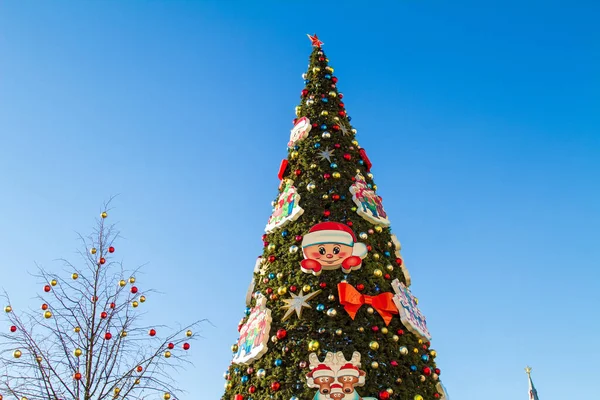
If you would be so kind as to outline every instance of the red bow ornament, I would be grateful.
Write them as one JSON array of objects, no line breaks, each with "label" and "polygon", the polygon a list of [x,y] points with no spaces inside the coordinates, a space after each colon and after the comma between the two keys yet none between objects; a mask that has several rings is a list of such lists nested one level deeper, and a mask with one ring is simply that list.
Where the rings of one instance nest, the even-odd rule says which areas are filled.
[{"label": "red bow ornament", "polygon": [[393,301],[393,295],[391,292],[387,292],[374,296],[364,295],[360,293],[351,285],[347,283],[338,283],[338,290],[340,303],[353,320],[361,306],[366,304],[372,306],[384,320],[386,327],[391,321],[394,314],[398,314],[399,312]]}]

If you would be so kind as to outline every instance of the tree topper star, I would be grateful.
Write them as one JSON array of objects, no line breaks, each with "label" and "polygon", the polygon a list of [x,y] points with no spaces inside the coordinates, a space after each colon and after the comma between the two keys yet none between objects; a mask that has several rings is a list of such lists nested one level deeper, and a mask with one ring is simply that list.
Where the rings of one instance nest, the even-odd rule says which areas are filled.
[{"label": "tree topper star", "polygon": [[316,291],[305,295],[298,295],[291,293],[292,298],[288,299],[282,299],[286,304],[282,306],[283,309],[287,309],[286,313],[282,319],[283,322],[290,317],[293,313],[295,311],[298,317],[301,318],[302,310],[304,308],[312,308],[306,301],[310,300],[319,294],[321,290]]},{"label": "tree topper star", "polygon": [[331,156],[333,156],[333,154],[334,150],[330,150],[328,146],[327,148],[323,150],[318,153],[321,160],[326,160],[331,163]]},{"label": "tree topper star", "polygon": [[317,38],[319,37],[315,34],[312,36],[309,34],[307,34],[308,37],[311,41],[312,46],[315,47],[321,48],[321,45],[325,44]]}]

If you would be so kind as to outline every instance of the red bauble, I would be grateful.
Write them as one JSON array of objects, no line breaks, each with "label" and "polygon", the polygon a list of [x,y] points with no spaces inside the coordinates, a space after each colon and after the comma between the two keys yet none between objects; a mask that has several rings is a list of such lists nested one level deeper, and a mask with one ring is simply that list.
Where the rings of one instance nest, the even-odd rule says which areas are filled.
[{"label": "red bauble", "polygon": [[112,338],[112,334],[110,332],[106,332],[104,336],[105,340],[110,340]]},{"label": "red bauble", "polygon": [[244,400],[244,397],[241,395],[240,394],[236,394],[234,397],[234,400]]},{"label": "red bauble", "polygon": [[334,201],[338,201],[340,199],[340,195],[338,194],[334,194],[333,193],[332,198]]},{"label": "red bauble", "polygon": [[12,332],[16,332],[17,331],[17,327],[13,325],[13,326],[10,327],[10,331]]},{"label": "red bauble", "polygon": [[277,391],[279,390],[281,386],[279,382],[275,382],[271,383],[270,387],[272,391]]},{"label": "red bauble", "polygon": [[368,245],[367,246],[367,250],[368,252],[372,251],[372,246]]},{"label": "red bauble", "polygon": [[91,299],[92,302],[96,302],[98,299],[98,297],[96,296],[92,296]]},{"label": "red bauble", "polygon": [[440,399],[440,394],[438,393],[434,393],[434,398],[438,399],[439,397]]},{"label": "red bauble", "polygon": [[397,332],[398,335],[400,336],[404,334],[404,331],[402,329],[398,329]]},{"label": "red bauble", "polygon": [[344,108],[345,106],[346,105],[342,102],[341,102],[338,104],[340,108]]},{"label": "red bauble", "polygon": [[155,336],[156,334],[156,330],[154,329],[150,329],[149,331],[149,335],[151,336]]},{"label": "red bauble", "polygon": [[336,131],[340,130],[340,126],[338,125],[334,125],[333,124],[332,129]]},{"label": "red bauble", "polygon": [[325,215],[323,216],[327,218],[331,215],[331,211],[329,210],[324,210],[323,215]]},{"label": "red bauble", "polygon": [[325,173],[324,175],[323,173],[323,178],[326,180],[330,179],[331,175],[329,173]]},{"label": "red bauble", "polygon": [[319,56],[319,61],[322,61],[320,62],[325,61],[325,57],[321,56],[320,58]]},{"label": "red bauble", "polygon": [[390,397],[390,393],[385,390],[383,390],[379,392],[378,396],[380,400],[388,400]]},{"label": "red bauble", "polygon": [[303,236],[299,235],[295,236],[295,241],[298,242],[302,241],[303,240]]},{"label": "red bauble", "polygon": [[440,369],[439,368],[435,368],[435,370],[434,370],[437,375],[440,375],[441,373]]},{"label": "red bauble", "polygon": [[130,290],[132,292],[130,293],[136,294],[138,292],[138,288],[136,286],[132,286]]},{"label": "red bauble", "polygon": [[301,92],[302,96],[307,96],[309,92],[307,89],[303,89]]},{"label": "red bauble", "polygon": [[50,285],[45,285],[44,287],[44,291],[46,292],[50,292],[51,290],[51,289]]},{"label": "red bauble", "polygon": [[326,282],[320,282],[319,285],[321,289],[323,289],[327,287],[327,286]]},{"label": "red bauble", "polygon": [[116,307],[115,303],[113,302],[114,303],[110,303],[110,308],[113,309]]},{"label": "red bauble", "polygon": [[77,380],[81,380],[82,376],[81,373],[78,372],[74,374],[74,379]]},{"label": "red bauble", "polygon": [[332,82],[337,83],[338,82],[338,78],[334,76],[334,77],[331,78]]},{"label": "red bauble", "polygon": [[391,278],[390,274],[386,274],[385,273],[384,278],[390,280],[388,279],[392,279]]},{"label": "red bauble", "polygon": [[379,327],[377,326],[372,326],[372,328],[371,328],[374,333],[377,333],[379,331]]},{"label": "red bauble", "polygon": [[335,143],[337,144],[334,144],[334,148],[338,149],[342,147],[341,146],[339,143]]},{"label": "red bauble", "polygon": [[113,246],[110,246],[108,250],[110,254],[111,253],[114,253],[115,249]]},{"label": "red bauble", "polygon": [[49,306],[47,305],[49,304],[44,303],[43,305],[42,303],[41,309],[43,310],[47,310]]},{"label": "red bauble", "polygon": [[430,368],[426,366],[426,367],[423,368],[423,373],[428,376],[432,374],[431,368]]},{"label": "red bauble", "polygon": [[107,318],[107,314],[106,312],[102,312],[100,316],[101,316],[102,320],[103,319]]},{"label": "red bauble", "polygon": [[174,349],[174,347],[175,347],[173,343],[169,342],[171,343],[168,343],[167,347],[170,349]]},{"label": "red bauble", "polygon": [[324,98],[327,96],[325,94],[321,94],[321,97]]},{"label": "red bauble", "polygon": [[312,128],[316,128],[318,126],[317,123],[313,123],[312,126]]},{"label": "red bauble", "polygon": [[190,348],[190,344],[186,342],[186,344],[185,342],[182,346],[182,348],[185,350],[189,350]]},{"label": "red bauble", "polygon": [[137,368],[137,372],[142,372],[143,371],[143,367],[142,366],[138,366]]},{"label": "red bauble", "polygon": [[346,113],[344,113],[346,112],[342,110],[338,112],[338,114],[340,117],[344,117]]},{"label": "red bauble", "polygon": [[392,360],[390,363],[391,366],[396,367],[399,365],[397,361],[396,360]]},{"label": "red bauble", "polygon": [[396,258],[395,263],[396,261],[397,265],[401,266],[403,262],[402,258]]},{"label": "red bauble", "polygon": [[358,291],[363,291],[365,287],[364,284],[358,284],[357,283],[356,288]]},{"label": "red bauble", "polygon": [[274,293],[270,295],[269,298],[270,300],[274,301],[278,299],[278,295],[275,293]]},{"label": "red bauble", "polygon": [[106,260],[105,258],[101,257],[99,261],[100,264],[105,264]]},{"label": "red bauble", "polygon": [[290,286],[289,290],[292,292],[296,292],[297,291],[297,287],[295,285],[291,285],[293,286]]},{"label": "red bauble", "polygon": [[350,161],[352,157],[350,154],[347,153],[343,155],[343,158],[348,161]]},{"label": "red bauble", "polygon": [[248,390],[248,391],[250,394],[254,394],[256,391],[256,387],[254,386],[250,386]]},{"label": "red bauble", "polygon": [[263,234],[262,237],[263,242],[265,239],[266,241],[267,235],[267,234]]},{"label": "red bauble", "polygon": [[276,261],[276,257],[275,255],[271,255],[268,257],[268,261],[271,262],[272,262]]},{"label": "red bauble", "polygon": [[299,169],[298,169],[294,171],[294,173],[296,176],[300,176],[302,173],[303,172]]},{"label": "red bauble", "polygon": [[422,345],[423,350],[427,350],[427,345],[425,344]]},{"label": "red bauble", "polygon": [[265,241],[263,241],[263,246],[266,247],[269,245],[269,242]]},{"label": "red bauble", "polygon": [[344,93],[339,93],[338,96],[341,100],[344,96],[343,95],[343,94]]},{"label": "red bauble", "polygon": [[269,295],[273,293],[273,289],[269,287],[269,288],[266,289],[266,293]]},{"label": "red bauble", "polygon": [[287,331],[284,329],[279,329],[276,334],[277,338],[280,340],[284,339],[287,335]]},{"label": "red bauble", "polygon": [[353,225],[353,222],[351,221],[347,221],[346,224],[347,225],[350,227],[354,226]]}]

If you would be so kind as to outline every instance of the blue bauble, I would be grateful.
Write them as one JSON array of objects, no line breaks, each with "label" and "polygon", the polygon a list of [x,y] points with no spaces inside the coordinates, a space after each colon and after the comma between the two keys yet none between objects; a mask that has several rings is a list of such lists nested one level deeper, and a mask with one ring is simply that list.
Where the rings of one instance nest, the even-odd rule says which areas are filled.
[{"label": "blue bauble", "polygon": [[347,196],[344,195],[340,196],[341,201],[342,200],[345,200],[347,198],[345,197]]},{"label": "blue bauble", "polygon": [[339,166],[335,163],[331,163],[333,164],[330,164],[330,167],[333,169],[337,168]]},{"label": "blue bauble", "polygon": [[250,315],[251,311],[251,308],[247,307],[245,310],[245,314],[248,315]]},{"label": "blue bauble", "polygon": [[323,130],[326,130],[327,129],[327,125],[325,124],[323,124],[319,127]]},{"label": "blue bauble", "polygon": [[321,98],[321,101],[325,103],[329,102],[328,101],[328,99],[326,98]]},{"label": "blue bauble", "polygon": [[269,273],[268,278],[270,279],[274,279],[276,277],[275,273]]},{"label": "blue bauble", "polygon": [[364,161],[363,160],[359,160],[359,164],[362,165],[364,164]]},{"label": "blue bauble", "polygon": [[429,356],[425,354],[421,356],[421,357],[424,362],[427,362],[429,360]]},{"label": "blue bauble", "polygon": [[274,363],[276,367],[277,366],[278,367],[282,365],[283,361],[280,359],[276,359]]},{"label": "blue bauble", "polygon": [[323,76],[327,79],[331,79],[331,75],[330,74],[326,74]]},{"label": "blue bauble", "polygon": [[370,190],[372,187],[372,186],[369,182],[369,184],[367,184],[367,186]]},{"label": "blue bauble", "polygon": [[411,365],[410,369],[414,372],[417,371],[417,367],[415,365]]},{"label": "blue bauble", "polygon": [[321,144],[319,143],[315,143],[314,146],[314,148],[318,149],[319,147],[320,149]]},{"label": "blue bauble", "polygon": [[289,233],[287,230],[283,230],[285,231],[282,231],[281,235],[283,236],[281,237],[287,237]]},{"label": "blue bauble", "polygon": [[325,306],[322,304],[318,304],[316,308],[317,311],[321,311],[320,312],[325,310]]},{"label": "blue bauble", "polygon": [[294,148],[294,150],[299,150],[299,146],[297,145],[295,145]]},{"label": "blue bauble", "polygon": [[386,257],[390,257],[390,255],[391,255],[389,251],[385,251],[384,254]]},{"label": "blue bauble", "polygon": [[245,375],[241,377],[241,382],[243,383],[247,383],[249,379],[250,378],[246,375]]}]

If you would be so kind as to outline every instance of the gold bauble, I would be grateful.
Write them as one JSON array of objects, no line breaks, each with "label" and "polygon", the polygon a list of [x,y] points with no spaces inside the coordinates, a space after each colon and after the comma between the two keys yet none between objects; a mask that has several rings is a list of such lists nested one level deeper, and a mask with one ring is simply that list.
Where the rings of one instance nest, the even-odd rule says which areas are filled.
[{"label": "gold bauble", "polygon": [[437,356],[437,352],[435,350],[431,350],[430,352],[430,356],[434,358]]},{"label": "gold bauble", "polygon": [[381,330],[382,335],[383,334],[387,334],[389,331],[387,327],[383,327]]},{"label": "gold bauble", "polygon": [[335,121],[339,121],[340,120],[338,116],[335,116],[334,119]]},{"label": "gold bauble", "polygon": [[401,378],[397,378],[396,381],[397,384],[401,384],[402,383],[402,379]]},{"label": "gold bauble", "polygon": [[189,337],[191,337],[193,333],[192,332],[191,330],[187,330],[186,332],[186,336]]},{"label": "gold bauble", "polygon": [[317,164],[313,164],[315,163],[311,164],[310,164],[309,168],[311,169],[315,169],[317,168]]},{"label": "gold bauble", "polygon": [[105,211],[101,213],[101,217],[104,218],[108,217],[107,216],[107,212]]},{"label": "gold bauble", "polygon": [[169,400],[171,397],[172,396],[168,393],[165,393],[163,397],[164,400]]},{"label": "gold bauble", "polygon": [[81,330],[82,329],[78,326],[75,326],[77,327],[73,327],[75,328],[73,329],[75,333],[79,333]]},{"label": "gold bauble", "polygon": [[392,270],[393,272],[394,267],[392,266],[394,265],[388,264],[386,267],[387,270],[391,272]]},{"label": "gold bauble", "polygon": [[343,333],[342,329],[338,329],[334,332],[337,333],[335,334],[339,336],[343,334]]},{"label": "gold bauble", "polygon": [[439,378],[438,374],[434,373],[432,375],[432,379],[435,380],[437,380]]},{"label": "gold bauble", "polygon": [[290,153],[291,160],[292,159],[294,159],[298,157],[299,153],[296,151],[294,151]]},{"label": "gold bauble", "polygon": [[316,72],[320,72],[321,68],[320,70],[320,67],[313,67],[312,71],[316,73]]},{"label": "gold bauble", "polygon": [[414,396],[414,400],[423,400],[423,396],[422,396],[418,394]]},{"label": "gold bauble", "polygon": [[414,301],[416,305],[417,303],[417,306],[419,301],[418,298],[414,297]]},{"label": "gold bauble", "polygon": [[310,291],[311,290],[311,286],[309,285],[304,285],[302,289],[305,293]]},{"label": "gold bauble", "polygon": [[166,358],[170,358],[171,357],[171,353],[170,351],[166,351],[164,354],[165,359]]},{"label": "gold bauble", "polygon": [[126,281],[124,280],[120,280],[119,282],[119,286],[122,287],[124,287],[126,285]]},{"label": "gold bauble", "polygon": [[234,354],[235,353],[238,351],[238,346],[239,345],[235,344],[231,346],[231,350]]},{"label": "gold bauble", "polygon": [[133,307],[136,308],[138,307],[139,303],[137,301],[133,301],[132,304]]},{"label": "gold bauble", "polygon": [[321,116],[326,116],[328,115],[328,111],[326,110],[324,110],[321,112]]},{"label": "gold bauble", "polygon": [[286,294],[287,290],[288,289],[284,286],[282,286],[277,289],[277,293],[280,295],[282,295]]},{"label": "gold bauble", "polygon": [[44,314],[44,318],[48,319],[52,317],[52,313],[50,311],[46,311]]},{"label": "gold bauble", "polygon": [[301,112],[301,110],[300,106],[296,106],[295,109],[295,113],[297,117],[299,117]]},{"label": "gold bauble", "polygon": [[56,286],[57,284],[57,280],[53,279],[53,281],[52,279],[50,283],[52,286]]},{"label": "gold bauble", "polygon": [[13,357],[16,358],[20,358],[22,354],[23,353],[19,350],[15,350],[13,353]]},{"label": "gold bauble", "polygon": [[418,354],[419,350],[418,348],[413,348],[413,352],[416,354]]},{"label": "gold bauble", "polygon": [[330,301],[334,301],[335,300],[335,296],[332,294],[331,293],[328,297],[329,302]]},{"label": "gold bauble", "polygon": [[4,310],[5,310],[6,313],[10,313],[12,311],[12,307],[9,305],[10,306],[6,306]]},{"label": "gold bauble", "polygon": [[375,260],[379,260],[380,258],[380,254],[376,253],[375,254],[374,252],[373,257]]},{"label": "gold bauble", "polygon": [[78,348],[74,350],[74,354],[77,358],[78,357],[82,355],[82,350]]},{"label": "gold bauble", "polygon": [[127,336],[127,332],[126,331],[122,331],[120,335],[123,339],[125,337]]},{"label": "gold bauble", "polygon": [[272,243],[270,243],[267,247],[267,249],[271,252],[275,251],[276,249],[276,245]]},{"label": "gold bauble", "polygon": [[330,66],[327,67],[330,73],[333,73],[334,72],[334,68],[332,67],[328,67]]},{"label": "gold bauble", "polygon": [[374,276],[379,278],[383,276],[383,272],[379,269],[375,269],[373,272]]},{"label": "gold bauble", "polygon": [[372,185],[372,188],[375,192],[377,189],[377,185]]},{"label": "gold bauble", "polygon": [[373,314],[374,313],[374,309],[371,307],[369,307],[368,306],[367,311],[369,314]]},{"label": "gold bauble", "polygon": [[423,375],[420,375],[419,378],[421,382],[424,382],[426,379],[427,378]]},{"label": "gold bauble", "polygon": [[422,339],[418,339],[418,343],[421,344],[423,344],[423,340]]},{"label": "gold bauble", "polygon": [[43,359],[41,356],[37,356],[36,359],[37,362],[40,363],[44,360]]},{"label": "gold bauble", "polygon": [[336,92],[335,91],[331,91],[328,93],[330,97],[336,98],[337,96]]},{"label": "gold bauble", "polygon": [[370,349],[373,350],[378,350],[379,348],[379,343],[376,341],[371,341],[369,344]]},{"label": "gold bauble", "polygon": [[391,396],[394,392],[392,388],[391,388],[386,389],[386,390]]},{"label": "gold bauble", "polygon": [[72,275],[72,279],[74,280],[78,279],[79,275],[77,273],[73,273]]},{"label": "gold bauble", "polygon": [[136,280],[135,281],[135,276],[134,278],[133,276],[129,278],[129,282],[130,284],[134,284]]},{"label": "gold bauble", "polygon": [[322,197],[323,200],[327,200],[329,198],[328,194],[323,194]]},{"label": "gold bauble", "polygon": [[117,387],[114,389],[114,393],[118,395],[120,393],[121,389]]},{"label": "gold bauble", "polygon": [[381,233],[383,230],[384,229],[380,226],[377,226],[374,228],[377,233]]},{"label": "gold bauble", "polygon": [[362,333],[364,332],[364,327],[359,327],[358,330],[361,334]]},{"label": "gold bauble", "polygon": [[341,178],[341,174],[338,172],[334,172],[332,175],[333,178],[337,179]]},{"label": "gold bauble", "polygon": [[91,248],[90,251],[91,254],[94,255],[97,253],[97,249],[95,248]]},{"label": "gold bauble", "polygon": [[378,362],[374,361],[371,364],[371,368],[376,369],[380,366],[379,365]]},{"label": "gold bauble", "polygon": [[146,301],[146,297],[142,295],[141,297],[140,295],[139,302],[140,302],[142,303]]},{"label": "gold bauble", "polygon": [[308,345],[308,350],[311,351],[317,351],[320,347],[320,343],[316,340],[311,340]]},{"label": "gold bauble", "polygon": [[134,382],[134,384],[140,384],[140,380],[138,379],[137,378]]},{"label": "gold bauble", "polygon": [[399,336],[397,335],[393,335],[392,339],[396,342],[399,340]]},{"label": "gold bauble", "polygon": [[352,143],[353,145],[358,146],[358,144],[359,144],[357,140],[353,140]]}]

